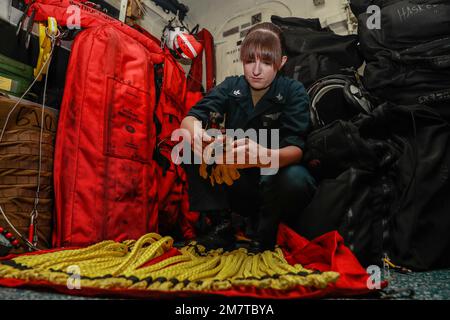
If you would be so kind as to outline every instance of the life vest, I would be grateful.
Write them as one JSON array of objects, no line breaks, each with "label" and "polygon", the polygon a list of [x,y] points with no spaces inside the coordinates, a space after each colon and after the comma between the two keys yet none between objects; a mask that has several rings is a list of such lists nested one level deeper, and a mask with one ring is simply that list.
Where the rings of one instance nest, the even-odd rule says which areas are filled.
[{"label": "life vest", "polygon": [[159,204],[159,213],[161,232],[171,233],[176,227],[185,239],[192,239],[195,235],[194,224],[198,217],[197,213],[189,211],[189,205],[187,193],[187,177],[182,167],[175,165],[171,159],[171,151],[177,142],[171,140],[171,136],[174,130],[180,128],[181,122],[187,113],[185,101],[186,95],[186,77],[183,69],[166,47],[165,52],[165,56],[159,100],[155,114],[159,124],[160,132],[158,133],[157,152],[159,180],[158,186]]},{"label": "life vest", "polygon": [[[61,26],[68,24],[68,5],[76,5],[80,10],[80,26],[87,29],[78,34],[73,44],[67,75],[64,99],[62,103],[55,156],[55,212],[53,246],[80,246],[107,239],[120,240],[139,237],[146,232],[158,231],[158,215],[162,225],[170,227],[179,226],[184,237],[188,239],[195,236],[193,224],[199,215],[189,211],[187,192],[187,180],[183,170],[170,161],[170,151],[174,144],[170,139],[172,132],[179,127],[182,119],[187,112],[185,100],[186,92],[186,77],[182,68],[170,54],[161,50],[159,41],[142,30],[136,30],[98,11],[73,0],[38,0],[31,5],[29,13],[34,10],[35,21],[43,21],[49,16],[55,17]],[[155,100],[154,65],[164,64],[164,81],[156,109]],[[166,167],[158,165],[154,151],[158,143],[159,158],[164,157],[170,166]],[[160,124],[158,133],[154,118]]]},{"label": "life vest", "polygon": [[132,28],[98,11],[73,0],[38,0],[31,4],[28,14],[34,11],[35,21],[44,21],[50,16],[55,17],[60,25],[65,26],[71,20],[69,6],[74,5],[80,8],[80,26],[87,29],[78,34],[73,44],[67,74],[64,98],[61,106],[54,162],[55,215],[54,223],[53,246],[81,246],[107,239],[115,240],[136,238],[147,232],[158,230],[157,174],[153,154],[156,143],[156,130],[153,119],[155,100],[153,65],[164,61],[164,56],[158,44]]}]

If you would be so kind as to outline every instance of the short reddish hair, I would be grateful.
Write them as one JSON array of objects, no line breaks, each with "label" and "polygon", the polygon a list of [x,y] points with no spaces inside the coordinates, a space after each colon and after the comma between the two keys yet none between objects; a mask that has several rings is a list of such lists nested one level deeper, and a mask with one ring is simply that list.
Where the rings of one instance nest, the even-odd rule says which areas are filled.
[{"label": "short reddish hair", "polygon": [[280,28],[274,24],[269,22],[265,22],[254,26],[250,29],[241,45],[240,55],[241,61],[245,63],[253,61],[257,58],[266,63],[271,64],[277,69],[281,67],[282,57],[284,54],[284,42],[282,32]]}]

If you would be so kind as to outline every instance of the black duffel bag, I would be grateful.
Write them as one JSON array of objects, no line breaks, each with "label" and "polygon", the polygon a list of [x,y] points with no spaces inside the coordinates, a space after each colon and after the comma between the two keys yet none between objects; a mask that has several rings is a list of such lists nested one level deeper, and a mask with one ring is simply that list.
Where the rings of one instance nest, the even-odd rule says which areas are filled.
[{"label": "black duffel bag", "polygon": [[317,180],[335,178],[347,170],[351,168],[373,172],[383,172],[392,165],[394,161],[400,157],[401,153],[401,148],[396,141],[397,137],[386,134],[390,129],[384,127],[384,123],[381,116],[377,116],[384,108],[379,107],[372,111],[360,113],[351,120],[344,120],[338,119],[309,133],[306,140],[305,151],[303,161],[310,171]]},{"label": "black duffel bag", "polygon": [[271,19],[272,23],[276,24],[284,29],[295,28],[307,28],[319,31],[324,30],[321,26],[320,20],[316,18],[309,19],[305,18],[291,17],[280,17],[272,14]]},{"label": "black duffel bag", "polygon": [[445,119],[450,119],[450,37],[448,37],[412,47],[401,51],[388,50],[380,51],[376,56],[376,60],[368,62],[364,71],[363,83],[365,88],[372,94],[381,99],[404,105],[415,104],[423,104],[435,108]]},{"label": "black duffel bag", "polygon": [[403,0],[350,0],[350,7],[354,15],[357,16],[361,14],[366,13],[369,6],[376,5],[381,8],[392,4]]},{"label": "black duffel bag", "polygon": [[365,58],[369,60],[381,49],[404,50],[425,43],[443,38],[450,37],[450,2],[446,1],[422,1],[426,4],[418,4],[419,0],[403,0],[382,8],[380,15],[381,19],[381,29],[369,29],[371,19],[373,19],[372,14],[365,13],[358,16],[358,33],[361,44],[361,49]]},{"label": "black duffel bag", "polygon": [[[381,258],[388,257],[396,264],[415,270],[425,270],[450,267],[450,238],[448,234],[450,227],[450,134],[450,125],[439,116],[433,109],[423,106],[401,106],[390,104],[383,104],[367,115],[362,114],[356,121],[346,122],[349,127],[353,126],[360,131],[350,131],[351,140],[348,131],[336,130],[330,125],[328,134],[322,130],[322,136],[334,137],[330,144],[323,144],[322,157],[333,160],[342,164],[332,163],[338,174],[335,178],[324,179],[319,183],[318,190],[309,206],[290,223],[296,231],[310,239],[332,230],[338,230],[363,265],[381,264]],[[372,139],[389,147],[380,149],[390,158],[379,157],[380,163],[367,161],[367,154],[364,150],[371,149],[373,143]],[[340,157],[332,153],[341,148],[351,152],[351,156]],[[359,152],[354,152],[355,140],[359,146],[366,144]],[[340,147],[331,147],[335,140],[341,143]],[[346,146],[342,141],[346,141],[351,146]],[[362,163],[366,169],[362,169]]]},{"label": "black duffel bag", "polygon": [[363,266],[380,265],[385,254],[388,255],[388,237],[387,228],[390,214],[389,210],[393,200],[395,189],[392,179],[385,175],[379,175],[372,171],[358,169],[351,167],[342,173],[334,179],[325,179],[321,181],[313,198],[307,208],[289,224],[296,232],[309,239],[313,239],[336,229],[344,239],[345,243],[352,251]]},{"label": "black duffel bag", "polygon": [[307,138],[304,157],[304,161],[309,170],[316,179],[320,180],[324,179],[335,178],[352,167],[358,169],[374,172],[388,165],[395,157],[396,152],[390,145],[381,140],[370,139],[362,137],[359,129],[355,122],[349,121],[337,120],[323,127],[310,133]]},{"label": "black duffel bag", "polygon": [[330,28],[321,28],[319,19],[283,18],[276,16],[272,16],[271,21],[282,29],[288,57],[288,61],[282,70],[283,74],[301,82],[307,87],[320,78],[333,74],[345,73],[351,74],[350,68],[358,69],[362,64],[363,60],[358,48],[358,37],[354,35],[343,36],[335,34]]},{"label": "black duffel bag", "polygon": [[397,194],[390,209],[389,232],[389,255],[399,264],[417,270],[427,270],[433,268],[446,268],[450,267],[450,201],[450,125],[433,109],[418,105],[412,106],[385,105],[380,112],[376,114],[376,121],[386,124],[387,131],[401,143],[402,154],[389,171],[395,182]]}]

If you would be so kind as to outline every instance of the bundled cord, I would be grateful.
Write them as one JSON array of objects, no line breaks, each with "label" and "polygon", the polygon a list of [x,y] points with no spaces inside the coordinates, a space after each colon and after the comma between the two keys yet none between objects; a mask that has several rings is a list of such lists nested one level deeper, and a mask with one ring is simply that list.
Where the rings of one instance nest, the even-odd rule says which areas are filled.
[{"label": "bundled cord", "polygon": [[216,291],[232,289],[234,287],[253,287],[262,289],[291,290],[298,286],[312,287],[322,289],[337,281],[339,273],[330,271],[324,272],[306,269],[300,264],[290,265],[286,260],[280,248],[257,254],[249,253],[243,248],[228,252],[219,249],[209,251],[194,242],[182,248],[175,254],[164,255],[174,251],[172,238],[154,233],[149,233],[136,240],[128,240],[120,243],[109,240],[98,243],[86,248],[20,256],[13,259],[0,262],[0,278],[22,279],[30,281],[47,281],[60,285],[66,285],[74,276],[74,270],[79,270],[80,287],[111,289],[155,290],[166,291]]}]

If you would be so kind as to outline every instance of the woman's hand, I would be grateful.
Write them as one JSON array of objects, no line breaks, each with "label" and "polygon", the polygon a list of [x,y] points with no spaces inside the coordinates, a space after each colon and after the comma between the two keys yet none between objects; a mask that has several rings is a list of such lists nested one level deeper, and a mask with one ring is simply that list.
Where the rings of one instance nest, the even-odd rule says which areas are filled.
[{"label": "woman's hand", "polygon": [[238,169],[256,167],[265,167],[270,166],[270,162],[271,150],[262,146],[256,142],[248,138],[245,138],[236,140],[232,143],[232,147],[230,151],[234,158],[233,164],[229,164]]},{"label": "woman's hand", "polygon": [[203,159],[203,153],[207,146],[213,142],[214,140],[211,136],[207,134],[206,130],[202,128],[197,128],[194,131],[193,139],[192,140],[191,147],[194,153],[199,157]]},{"label": "woman's hand", "polygon": [[212,137],[208,135],[202,126],[202,122],[196,118],[192,116],[188,116],[183,119],[181,123],[180,128],[184,130],[182,134],[184,140],[189,142],[191,148],[195,155],[201,158],[203,157],[203,149],[209,144],[213,141]]}]

